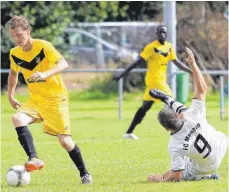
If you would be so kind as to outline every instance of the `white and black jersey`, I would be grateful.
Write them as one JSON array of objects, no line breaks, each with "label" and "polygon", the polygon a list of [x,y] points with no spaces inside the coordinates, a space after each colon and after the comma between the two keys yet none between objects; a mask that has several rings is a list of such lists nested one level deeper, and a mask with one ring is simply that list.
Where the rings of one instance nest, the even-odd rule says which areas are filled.
[{"label": "white and black jersey", "polygon": [[[223,133],[218,131],[210,125],[208,123],[206,119],[206,109],[205,102],[197,99],[193,99],[190,108],[184,112],[184,123],[181,128],[171,135],[168,147],[171,159],[171,170],[176,171],[187,169],[190,174],[197,176],[201,176],[205,175],[214,171],[219,167],[224,156],[227,150],[228,144],[228,137]],[[185,156],[190,158],[192,162],[189,167],[185,165]]]}]

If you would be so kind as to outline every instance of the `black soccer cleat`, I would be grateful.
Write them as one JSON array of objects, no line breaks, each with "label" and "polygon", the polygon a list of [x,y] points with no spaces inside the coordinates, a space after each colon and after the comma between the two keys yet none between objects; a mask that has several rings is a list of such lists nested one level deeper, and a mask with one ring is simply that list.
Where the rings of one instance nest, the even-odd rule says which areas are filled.
[{"label": "black soccer cleat", "polygon": [[165,100],[169,98],[170,96],[166,94],[159,90],[155,89],[151,89],[149,92],[149,95],[154,98],[157,99],[162,100],[160,101],[165,102]]}]

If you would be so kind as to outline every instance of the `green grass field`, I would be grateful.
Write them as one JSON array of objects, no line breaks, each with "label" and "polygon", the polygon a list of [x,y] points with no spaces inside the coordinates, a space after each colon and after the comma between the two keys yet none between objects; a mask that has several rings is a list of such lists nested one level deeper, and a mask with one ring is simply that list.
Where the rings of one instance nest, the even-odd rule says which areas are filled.
[{"label": "green grass field", "polygon": [[[80,178],[78,173],[65,150],[58,144],[57,138],[46,134],[42,134],[42,124],[36,124],[29,126],[34,138],[36,148],[39,156],[46,164],[43,170],[35,172],[31,174],[31,181],[30,186],[14,188],[7,186],[5,179],[5,175],[9,167],[18,164],[24,164],[27,158],[18,141],[11,119],[14,111],[9,104],[6,96],[2,94],[1,139],[1,179],[2,183],[1,187],[3,192],[73,192],[80,191],[85,192],[89,191],[98,192],[141,192],[145,191],[166,192],[228,192],[228,156],[225,157],[219,170],[221,181],[215,181],[184,182],[176,183],[159,183],[155,184],[146,182],[148,175],[152,173],[161,173],[170,168],[170,162],[167,147],[170,132],[166,132],[157,122],[156,115],[162,106],[162,104],[155,105],[148,113],[145,119],[137,128],[135,132],[141,139],[137,141],[129,140],[123,140],[122,137],[138,107],[141,105],[141,99],[129,99],[124,101],[123,106],[123,119],[118,121],[117,114],[117,101],[115,97],[108,100],[78,100],[72,99],[77,97],[71,95],[70,107],[72,135],[74,140],[79,146],[81,150],[88,168],[93,177],[93,185],[87,186],[80,185]],[[210,123],[219,130],[227,134],[228,120],[221,121],[219,114],[219,102],[214,100],[207,103],[207,117]],[[27,99],[27,95],[17,95],[17,100],[24,101]]]}]

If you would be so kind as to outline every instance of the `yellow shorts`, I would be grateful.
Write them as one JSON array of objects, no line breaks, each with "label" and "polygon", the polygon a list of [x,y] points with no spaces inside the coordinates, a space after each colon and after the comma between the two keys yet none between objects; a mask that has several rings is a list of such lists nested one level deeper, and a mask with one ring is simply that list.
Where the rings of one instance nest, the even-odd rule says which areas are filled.
[{"label": "yellow shorts", "polygon": [[160,100],[156,99],[155,99],[149,95],[149,90],[152,89],[158,89],[171,96],[174,97],[174,96],[171,90],[168,85],[169,84],[164,83],[162,84],[156,84],[152,86],[146,86],[146,88],[143,96],[143,100],[145,101],[149,101],[160,102]]},{"label": "yellow shorts", "polygon": [[40,122],[43,121],[44,123],[43,131],[46,133],[53,135],[63,134],[70,135],[70,125],[69,112],[68,101],[67,99],[63,101],[56,102],[52,102],[34,101],[30,99],[29,99],[26,104],[22,105],[18,110],[18,111],[26,114],[35,118],[37,118],[36,122]]}]

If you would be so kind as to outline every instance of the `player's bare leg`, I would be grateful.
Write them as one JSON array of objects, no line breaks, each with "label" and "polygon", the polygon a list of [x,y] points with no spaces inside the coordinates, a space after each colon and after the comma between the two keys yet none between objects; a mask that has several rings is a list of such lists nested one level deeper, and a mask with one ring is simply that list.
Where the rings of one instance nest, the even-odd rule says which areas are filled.
[{"label": "player's bare leg", "polygon": [[36,118],[30,116],[26,114],[19,112],[17,112],[12,118],[12,120],[16,128],[17,133],[18,135],[18,139],[20,142],[29,159],[29,161],[25,163],[25,169],[30,172],[35,170],[39,170],[43,168],[44,166],[44,162],[39,159],[38,159],[36,151],[34,146],[33,139],[33,138],[27,126],[27,125],[36,121]]}]

